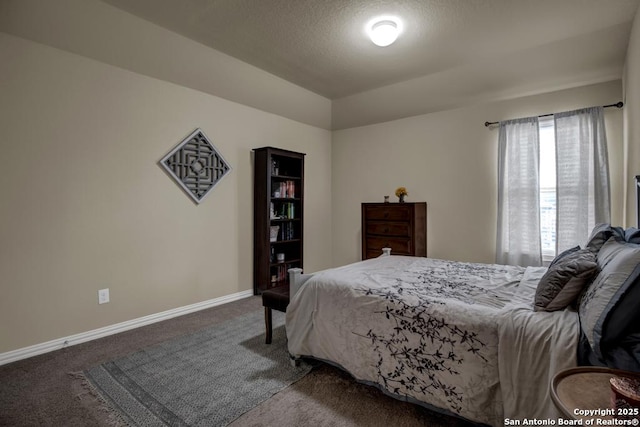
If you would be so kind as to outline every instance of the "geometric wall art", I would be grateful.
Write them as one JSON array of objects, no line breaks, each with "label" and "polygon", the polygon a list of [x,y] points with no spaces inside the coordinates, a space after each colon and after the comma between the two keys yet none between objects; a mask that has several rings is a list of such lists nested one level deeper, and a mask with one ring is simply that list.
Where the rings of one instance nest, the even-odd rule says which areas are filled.
[{"label": "geometric wall art", "polygon": [[215,185],[226,175],[230,172],[231,168],[214,146],[200,129],[197,129],[181,142],[159,162],[169,174],[196,203],[200,203]]}]

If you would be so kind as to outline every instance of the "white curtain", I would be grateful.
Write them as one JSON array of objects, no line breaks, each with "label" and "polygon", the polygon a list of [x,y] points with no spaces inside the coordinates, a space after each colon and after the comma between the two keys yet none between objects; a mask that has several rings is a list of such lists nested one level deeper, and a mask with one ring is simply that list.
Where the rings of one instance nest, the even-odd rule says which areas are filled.
[{"label": "white curtain", "polygon": [[555,114],[557,185],[557,228],[556,237],[557,253],[574,246],[584,244],[595,224],[610,222],[610,197],[607,146],[602,107],[593,107],[574,111]]},{"label": "white curtain", "polygon": [[537,266],[542,265],[540,234],[539,185],[539,130],[537,117],[500,122],[499,134],[498,211],[496,262],[500,264],[506,264],[526,266]]}]

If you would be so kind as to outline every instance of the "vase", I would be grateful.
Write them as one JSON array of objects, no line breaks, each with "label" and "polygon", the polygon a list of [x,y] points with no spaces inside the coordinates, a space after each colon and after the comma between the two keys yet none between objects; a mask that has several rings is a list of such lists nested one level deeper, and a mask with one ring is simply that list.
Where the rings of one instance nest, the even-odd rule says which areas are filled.
[{"label": "vase", "polygon": [[405,197],[404,195],[400,195],[399,198],[399,203],[404,203],[404,197]]}]

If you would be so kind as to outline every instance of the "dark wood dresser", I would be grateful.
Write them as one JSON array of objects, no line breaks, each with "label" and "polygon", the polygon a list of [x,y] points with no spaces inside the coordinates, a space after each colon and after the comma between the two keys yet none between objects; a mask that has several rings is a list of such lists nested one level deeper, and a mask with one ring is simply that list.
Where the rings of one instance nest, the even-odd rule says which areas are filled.
[{"label": "dark wood dresser", "polygon": [[383,247],[390,247],[392,255],[426,256],[426,202],[416,203],[362,203],[362,260],[379,256]]}]

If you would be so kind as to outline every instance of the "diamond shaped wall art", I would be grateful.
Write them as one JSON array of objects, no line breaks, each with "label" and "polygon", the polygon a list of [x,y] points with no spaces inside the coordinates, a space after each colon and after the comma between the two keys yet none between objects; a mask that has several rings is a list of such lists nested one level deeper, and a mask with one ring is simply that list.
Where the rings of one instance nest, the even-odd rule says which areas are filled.
[{"label": "diamond shaped wall art", "polygon": [[207,137],[201,129],[196,129],[161,160],[160,164],[194,201],[199,204],[220,180],[230,172],[231,168]]}]

